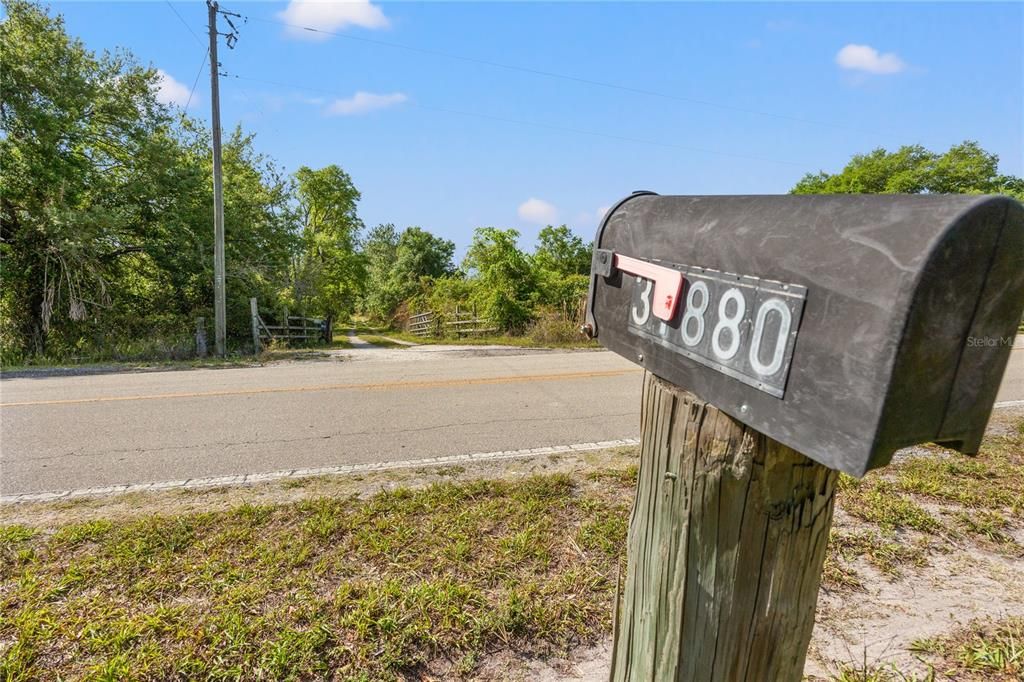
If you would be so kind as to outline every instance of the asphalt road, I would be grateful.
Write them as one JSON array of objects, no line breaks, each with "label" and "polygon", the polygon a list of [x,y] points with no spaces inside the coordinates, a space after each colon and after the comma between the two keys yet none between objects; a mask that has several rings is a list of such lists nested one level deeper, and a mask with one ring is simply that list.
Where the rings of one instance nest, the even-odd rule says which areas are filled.
[{"label": "asphalt road", "polygon": [[305,361],[253,368],[211,369],[62,377],[5,379],[0,384],[0,494],[4,495],[292,469],[401,460],[620,439],[637,436],[641,370],[609,352],[500,353],[370,349],[357,351],[351,361]]},{"label": "asphalt road", "polygon": [[[0,492],[4,496],[105,486],[436,457],[633,438],[637,437],[641,372],[636,366],[609,352],[452,351],[434,346],[411,349],[358,349],[345,361],[294,362],[265,367],[3,379],[0,387]],[[1014,350],[998,401],[1024,401],[1024,346]]]},{"label": "asphalt road", "polygon": [[1011,402],[1024,402],[1024,332],[1018,336],[1010,356],[1010,362],[1005,373],[997,398],[997,404]]}]

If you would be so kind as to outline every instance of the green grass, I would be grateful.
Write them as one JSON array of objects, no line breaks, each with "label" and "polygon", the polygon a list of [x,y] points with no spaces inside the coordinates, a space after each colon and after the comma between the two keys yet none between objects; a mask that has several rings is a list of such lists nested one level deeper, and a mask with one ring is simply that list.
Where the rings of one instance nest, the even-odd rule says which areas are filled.
[{"label": "green grass", "polygon": [[864,530],[851,532],[843,531],[833,528],[830,538],[831,550],[848,562],[857,557],[862,557],[881,572],[893,577],[901,577],[906,567],[921,567],[927,564],[928,546],[918,541],[899,541],[882,530]]},{"label": "green grass", "polygon": [[979,680],[990,680],[994,682],[1009,682],[1024,679],[1024,618],[1009,617],[1001,620],[986,622],[975,621],[951,634],[945,636],[919,640],[913,644],[912,650],[939,659],[935,665],[949,679],[970,681]]},{"label": "green grass", "polygon": [[941,522],[930,514],[889,480],[881,477],[873,477],[852,488],[841,489],[838,494],[837,503],[848,513],[863,520],[877,525],[886,530],[911,529],[926,533],[937,534],[942,528]]},{"label": "green grass", "polygon": [[958,528],[964,532],[982,539],[999,550],[1004,550],[1012,555],[1021,555],[1021,549],[1007,532],[1011,526],[1010,520],[1001,513],[983,510],[972,510],[971,512],[963,511],[958,511],[951,514]]},{"label": "green grass", "polygon": [[967,456],[932,445],[928,455],[916,455],[897,462],[860,480],[844,475],[838,479],[836,506],[862,526],[857,530],[833,528],[822,583],[832,589],[856,590],[863,587],[863,578],[851,564],[861,558],[890,579],[900,578],[910,569],[926,567],[933,553],[947,550],[950,540],[971,542],[985,549],[1013,557],[1024,557],[1024,548],[1015,541],[1010,531],[1024,522],[1024,434],[1006,437],[989,437],[977,456]]},{"label": "green grass", "polygon": [[11,365],[0,368],[3,374],[23,373],[27,374],[48,372],[65,369],[83,373],[111,371],[125,371],[157,369],[223,368],[252,366],[255,361],[252,355],[238,354],[223,358],[215,357],[182,359],[94,360],[71,361],[58,359],[34,358],[30,364]]},{"label": "green grass", "polygon": [[356,335],[371,334],[391,333],[387,326],[370,325],[363,321],[351,321],[346,325],[339,325],[338,328],[344,331],[354,330]]},{"label": "green grass", "polygon": [[495,335],[496,336],[450,337],[435,338],[431,337],[419,337],[405,332],[387,331],[387,336],[420,344],[434,345],[441,344],[474,345],[501,345],[530,348],[600,348],[600,344],[594,340],[586,340],[581,334],[579,341],[560,343],[550,342],[544,343],[536,341],[527,336]]},{"label": "green grass", "polygon": [[398,343],[394,339],[383,336],[375,335],[369,335],[365,334],[360,336],[362,340],[373,345],[386,348],[408,348],[404,344]]},{"label": "green grass", "polygon": [[981,456],[971,457],[955,454],[948,457],[922,456],[912,457],[900,465],[896,472],[895,486],[901,492],[918,494],[942,502],[949,502],[967,507],[992,510],[1013,509],[1018,513],[1024,510],[1024,478],[1020,474],[1024,461],[1024,454],[1020,449],[1020,439],[996,438],[988,442]]},{"label": "green grass", "polygon": [[259,506],[246,504],[219,512],[140,516],[129,520],[109,519],[66,525],[46,534],[24,526],[0,527],[0,642],[15,642],[0,652],[0,679],[79,678],[110,679],[313,679],[400,679],[439,657],[448,657],[468,672],[485,652],[507,645],[521,652],[542,651],[594,640],[609,633],[615,570],[622,559],[631,486],[611,476],[586,483],[560,474],[512,482],[494,481],[437,484],[421,490],[398,489],[369,498],[315,498],[292,504]]},{"label": "green grass", "polygon": [[1024,619],[1011,617],[999,620],[984,622],[975,621],[947,635],[916,640],[908,648],[928,670],[924,674],[919,674],[902,671],[892,664],[871,664],[866,662],[841,666],[830,678],[831,682],[934,682],[938,680],[955,680],[959,682],[1018,682],[1024,678]]},{"label": "green grass", "polygon": [[8,365],[0,368],[4,374],[23,373],[27,374],[44,373],[65,369],[83,373],[111,371],[122,371],[167,369],[251,367],[258,362],[293,360],[318,360],[328,358],[324,350],[350,348],[351,344],[344,334],[336,334],[333,342],[329,345],[313,344],[307,347],[279,345],[264,349],[258,358],[246,352],[232,351],[225,358],[213,357],[200,358],[188,357],[179,359],[158,357],[134,359],[98,359],[86,358],[75,360],[41,357],[34,357],[30,364]]},{"label": "green grass", "polygon": [[276,341],[262,351],[259,357],[260,362],[288,361],[325,360],[331,358],[330,354],[325,351],[352,348],[347,336],[335,334],[331,344],[313,343],[306,345],[288,345],[283,342]]},{"label": "green grass", "polygon": [[[513,481],[472,480],[381,492],[367,499],[343,496],[308,498],[288,504],[242,504],[211,512],[104,517],[47,528],[0,524],[0,680],[53,678],[122,679],[299,679],[384,680],[423,676],[427,665],[448,660],[453,674],[470,674],[489,653],[502,647],[537,656],[608,635],[615,576],[621,565],[637,468],[631,466],[570,476],[558,474]],[[1022,521],[1019,496],[1024,477],[1024,437],[989,438],[976,458],[936,453],[907,459],[862,480],[840,477],[836,502],[845,519],[833,530],[825,565],[824,586],[851,591],[866,588],[862,564],[893,581],[923,566],[951,540],[1021,556],[1012,536]],[[940,658],[935,669],[960,671],[958,679],[1019,679],[1021,622],[1009,621],[918,644],[921,654]],[[915,680],[892,668],[865,664],[839,669],[834,680]],[[290,480],[288,488],[312,486],[318,478]]]},{"label": "green grass", "polygon": [[841,666],[835,674],[830,677],[830,682],[934,682],[936,678],[933,671],[920,675],[903,672],[891,664],[884,664],[874,665],[866,663],[862,664],[848,664]]}]

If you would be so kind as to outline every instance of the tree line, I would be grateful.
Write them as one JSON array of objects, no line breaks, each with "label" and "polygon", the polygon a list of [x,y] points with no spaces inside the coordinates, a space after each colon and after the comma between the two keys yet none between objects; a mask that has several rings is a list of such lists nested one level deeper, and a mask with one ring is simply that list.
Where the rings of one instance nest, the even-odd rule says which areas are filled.
[{"label": "tree line", "polygon": [[[157,101],[158,73],[123,50],[95,53],[67,32],[61,17],[25,0],[3,0],[7,16],[0,25],[0,360],[5,365],[43,357],[55,359],[191,354],[194,319],[213,316],[212,170],[210,130],[201,122]],[[462,263],[454,263],[455,243],[413,225],[400,230],[390,223],[367,230],[358,215],[359,190],[342,166],[302,167],[290,174],[257,149],[254,136],[237,126],[223,141],[223,159],[229,344],[241,348],[249,339],[248,298],[256,296],[262,309],[342,320],[355,313],[386,324],[428,309],[444,315],[458,305],[471,306],[503,331],[521,332],[556,319],[555,335],[571,335],[578,304],[587,290],[591,247],[564,225],[544,227],[532,252],[521,250],[518,231],[493,227],[477,228]],[[794,186],[793,193],[900,192],[1005,192],[1024,199],[1024,181],[998,173],[998,158],[971,141],[938,155],[917,145],[856,156],[839,174],[808,174]]]},{"label": "tree line", "polygon": [[[62,18],[24,0],[4,0],[7,16],[0,25],[0,260],[0,351],[5,365],[40,355],[53,358],[90,357],[145,352],[151,345],[187,355],[195,317],[212,317],[212,171],[210,131],[203,123],[157,101],[158,73],[123,50],[95,53],[66,31]],[[587,247],[564,226],[546,229],[536,255],[519,252],[514,230],[480,229],[461,270],[453,264],[454,244],[415,226],[399,232],[390,224],[366,231],[356,209],[361,196],[350,176],[337,164],[318,169],[302,167],[290,175],[256,148],[254,137],[238,127],[225,136],[223,158],[229,340],[238,345],[248,340],[248,297],[258,297],[261,308],[338,319],[357,311],[386,322],[402,302],[417,296],[437,301],[442,292],[466,294],[509,329],[523,325],[536,304],[557,299],[560,273],[584,274]],[[485,282],[491,293],[481,294],[470,281]]]}]

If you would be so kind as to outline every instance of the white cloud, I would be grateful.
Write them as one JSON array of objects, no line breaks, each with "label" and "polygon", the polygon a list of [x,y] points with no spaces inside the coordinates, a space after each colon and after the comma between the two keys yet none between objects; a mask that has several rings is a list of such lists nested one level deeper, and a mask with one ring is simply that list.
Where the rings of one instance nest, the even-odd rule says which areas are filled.
[{"label": "white cloud", "polygon": [[596,214],[598,221],[602,220],[606,214],[607,214],[611,207],[606,205],[607,206],[602,206],[597,209]]},{"label": "white cloud", "polygon": [[[157,90],[156,97],[159,102],[169,105],[175,105],[184,107],[189,101],[190,89],[185,85],[175,79],[169,74],[161,69],[157,69]],[[196,98],[192,97],[192,103],[196,103]]]},{"label": "white cloud", "polygon": [[517,210],[517,214],[521,220],[540,225],[553,224],[557,221],[558,212],[557,208],[553,205],[541,199],[535,198],[530,198],[520,205]]},{"label": "white cloud", "polygon": [[835,62],[844,69],[863,71],[874,74],[893,74],[901,72],[907,68],[906,63],[895,53],[880,53],[874,48],[868,45],[848,44],[838,51]]},{"label": "white cloud", "polygon": [[408,97],[403,93],[379,94],[358,91],[351,97],[343,99],[337,99],[327,106],[326,114],[331,115],[339,115],[343,116],[364,114],[369,112],[394,106],[407,101]]},{"label": "white cloud", "polygon": [[290,37],[318,41],[328,40],[331,36],[327,33],[305,30],[306,27],[328,32],[335,32],[350,26],[355,26],[371,29],[389,28],[390,22],[379,7],[366,0],[291,0],[285,9],[276,16],[288,25],[284,33]]}]

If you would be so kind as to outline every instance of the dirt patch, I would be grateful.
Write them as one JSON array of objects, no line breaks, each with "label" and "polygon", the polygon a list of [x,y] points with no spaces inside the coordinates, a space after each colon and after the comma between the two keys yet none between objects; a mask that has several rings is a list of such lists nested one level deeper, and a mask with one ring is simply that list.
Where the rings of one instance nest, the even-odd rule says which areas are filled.
[{"label": "dirt patch", "polygon": [[544,658],[529,658],[511,651],[501,651],[491,656],[475,670],[471,679],[477,682],[567,682],[571,681],[594,682],[605,682],[608,678],[608,670],[610,665],[612,642],[610,638],[606,638],[597,644],[578,648],[570,652],[560,652]]},{"label": "dirt patch", "polygon": [[928,567],[911,571],[901,578],[892,579],[862,562],[857,567],[864,577],[863,588],[855,592],[823,590],[819,597],[816,624],[805,671],[813,679],[827,679],[845,664],[866,662],[871,666],[892,668],[906,674],[926,675],[930,666],[913,648],[915,641],[945,634],[978,619],[987,621],[1012,616],[1024,616],[1024,564],[985,551],[977,547],[932,558]]}]

